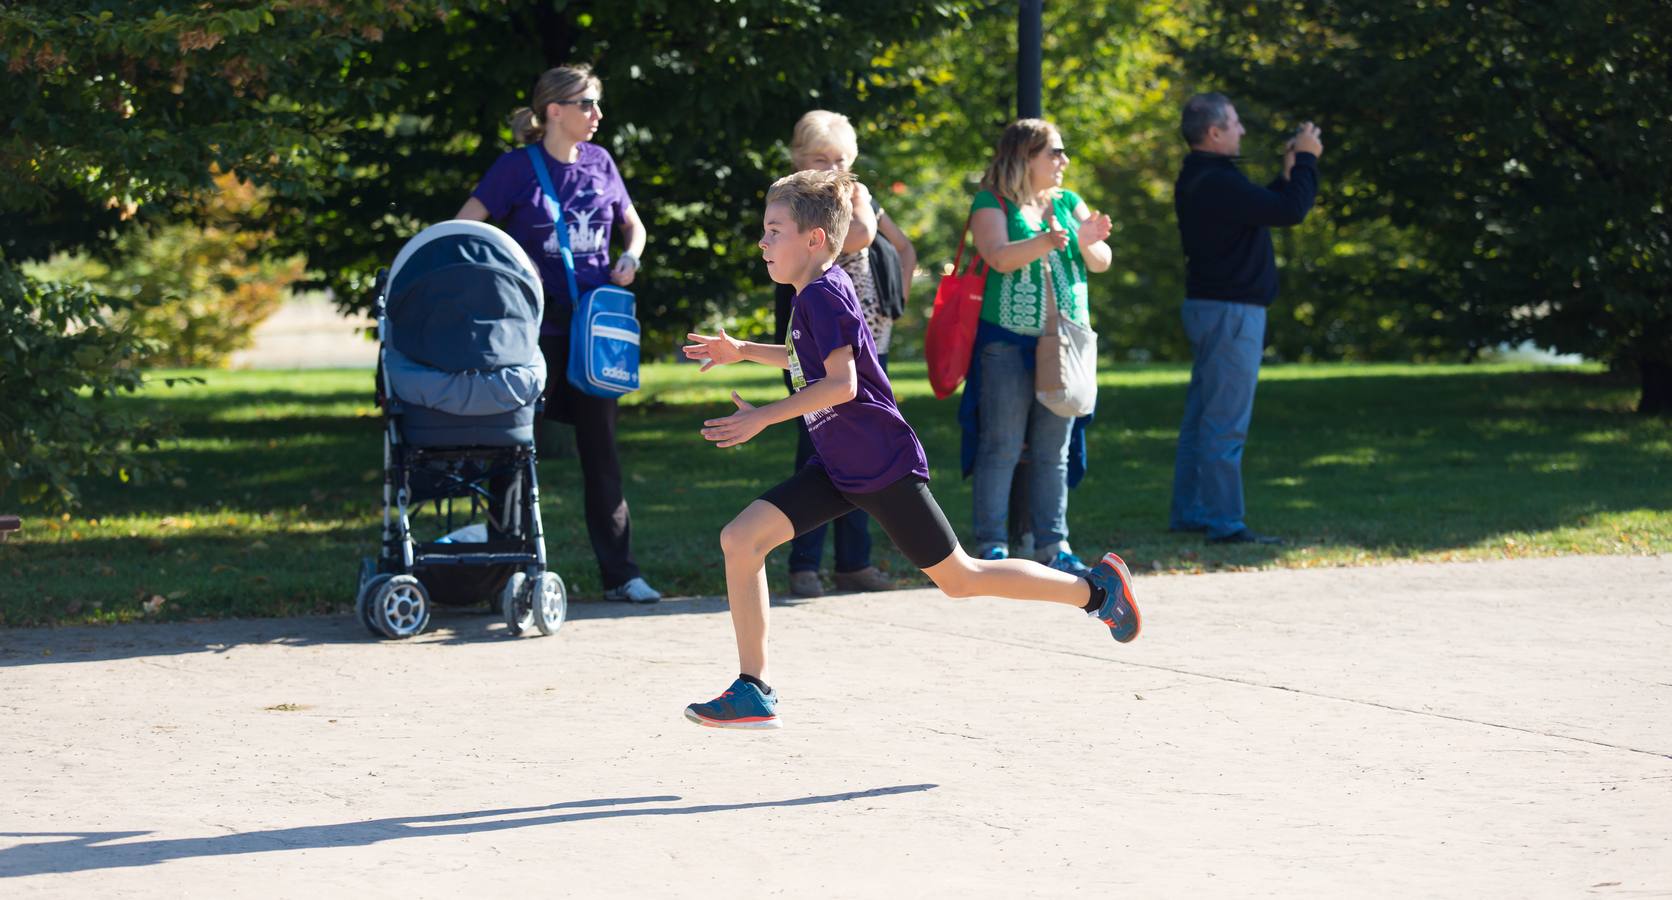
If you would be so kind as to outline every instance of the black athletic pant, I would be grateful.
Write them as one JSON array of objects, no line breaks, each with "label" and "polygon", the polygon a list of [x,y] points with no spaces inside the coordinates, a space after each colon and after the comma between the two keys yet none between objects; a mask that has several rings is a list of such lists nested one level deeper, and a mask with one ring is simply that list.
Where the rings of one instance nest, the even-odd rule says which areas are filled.
[{"label": "black athletic pant", "polygon": [[562,309],[548,309],[548,322],[561,319],[563,335],[543,335],[539,343],[547,365],[546,418],[572,424],[584,483],[584,508],[586,525],[606,591],[642,575],[631,550],[631,526],[628,505],[624,496],[622,472],[616,442],[618,403],[615,398],[600,398],[582,393],[567,381],[569,305],[563,304]]}]

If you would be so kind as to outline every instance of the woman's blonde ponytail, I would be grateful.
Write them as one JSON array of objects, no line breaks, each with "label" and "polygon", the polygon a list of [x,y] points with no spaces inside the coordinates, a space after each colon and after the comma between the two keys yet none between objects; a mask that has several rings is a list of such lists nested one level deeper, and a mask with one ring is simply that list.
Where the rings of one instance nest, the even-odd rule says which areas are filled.
[{"label": "woman's blonde ponytail", "polygon": [[531,143],[543,140],[544,136],[544,123],[537,123],[534,111],[531,107],[520,107],[511,113],[510,122],[515,139],[523,143]]}]

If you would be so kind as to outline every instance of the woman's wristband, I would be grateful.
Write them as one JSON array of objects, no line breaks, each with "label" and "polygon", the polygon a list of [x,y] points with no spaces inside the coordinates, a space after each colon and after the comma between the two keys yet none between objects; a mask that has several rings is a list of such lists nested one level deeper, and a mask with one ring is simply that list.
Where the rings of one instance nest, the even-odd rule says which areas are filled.
[{"label": "woman's wristband", "polygon": [[642,264],[638,256],[630,252],[625,251],[618,255],[617,260],[618,264],[623,261],[631,261],[633,269],[636,271],[640,269]]}]

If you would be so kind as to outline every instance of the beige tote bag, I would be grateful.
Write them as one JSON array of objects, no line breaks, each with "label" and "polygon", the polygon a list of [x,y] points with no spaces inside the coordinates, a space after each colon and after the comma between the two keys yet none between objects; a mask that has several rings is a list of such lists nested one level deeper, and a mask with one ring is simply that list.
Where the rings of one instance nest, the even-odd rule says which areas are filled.
[{"label": "beige tote bag", "polygon": [[1048,260],[1043,265],[1046,298],[1045,331],[1037,340],[1035,376],[1036,398],[1053,413],[1070,418],[1088,415],[1094,411],[1097,398],[1096,369],[1096,333],[1092,330],[1062,316],[1055,301],[1054,276]]}]

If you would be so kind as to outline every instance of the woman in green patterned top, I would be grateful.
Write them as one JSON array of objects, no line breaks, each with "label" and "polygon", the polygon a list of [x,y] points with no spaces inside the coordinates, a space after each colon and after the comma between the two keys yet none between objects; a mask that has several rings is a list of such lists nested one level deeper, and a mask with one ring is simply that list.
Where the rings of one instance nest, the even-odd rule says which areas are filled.
[{"label": "woman in green patterned top", "polygon": [[1074,421],[1049,411],[1034,396],[1034,352],[1038,337],[1046,328],[1047,288],[1065,318],[1089,326],[1087,273],[1107,271],[1113,254],[1105,241],[1112,227],[1109,216],[1092,212],[1076,194],[1061,187],[1069,158],[1058,129],[1042,119],[1022,119],[1006,127],[972,204],[971,231],[981,256],[989,266],[968,391],[976,391],[977,441],[973,468],[975,544],[981,559],[997,559],[1009,556],[1007,519],[1012,479],[1026,443],[1029,453],[1029,527],[1038,559],[1055,568],[1082,575],[1089,570],[1069,546],[1067,525],[1068,451]]}]

